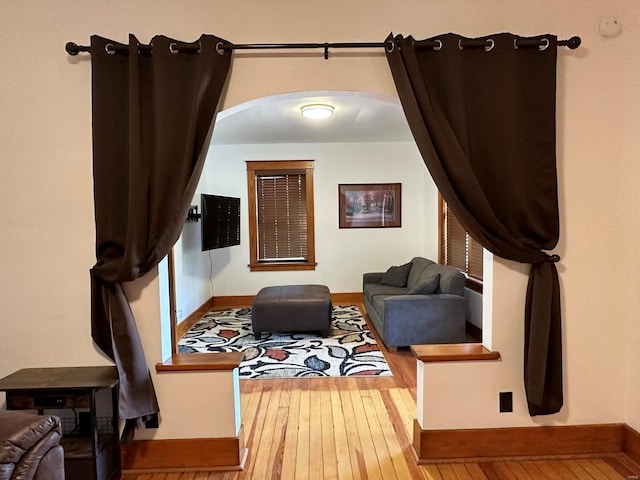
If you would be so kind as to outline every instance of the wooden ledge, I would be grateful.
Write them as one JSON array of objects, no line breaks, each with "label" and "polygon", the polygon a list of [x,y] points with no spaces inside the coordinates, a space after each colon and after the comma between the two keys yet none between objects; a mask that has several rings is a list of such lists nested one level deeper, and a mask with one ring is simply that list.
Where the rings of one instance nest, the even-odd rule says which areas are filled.
[{"label": "wooden ledge", "polygon": [[415,345],[411,346],[412,352],[416,355],[417,359],[423,362],[441,362],[464,361],[474,361],[495,360],[500,358],[500,353],[496,351],[491,351],[486,348],[480,343],[464,343],[462,344],[443,344],[421,345]]},{"label": "wooden ledge", "polygon": [[174,354],[162,363],[158,363],[155,367],[157,372],[195,371],[212,371],[210,370],[227,371],[238,368],[243,358],[243,353],[239,352],[225,352],[223,353],[208,353],[186,354]]}]

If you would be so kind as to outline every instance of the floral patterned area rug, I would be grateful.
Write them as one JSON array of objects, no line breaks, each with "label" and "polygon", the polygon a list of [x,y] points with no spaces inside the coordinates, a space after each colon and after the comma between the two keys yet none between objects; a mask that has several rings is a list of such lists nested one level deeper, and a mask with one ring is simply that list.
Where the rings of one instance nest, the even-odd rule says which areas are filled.
[{"label": "floral patterned area rug", "polygon": [[251,308],[233,309],[208,313],[191,328],[179,342],[178,353],[199,353],[244,351],[244,358],[240,365],[240,378],[327,377],[358,376],[388,376],[393,375],[358,307],[354,305],[333,307],[331,330],[327,338],[305,333],[275,333],[263,332],[261,340],[256,340],[251,327]]}]

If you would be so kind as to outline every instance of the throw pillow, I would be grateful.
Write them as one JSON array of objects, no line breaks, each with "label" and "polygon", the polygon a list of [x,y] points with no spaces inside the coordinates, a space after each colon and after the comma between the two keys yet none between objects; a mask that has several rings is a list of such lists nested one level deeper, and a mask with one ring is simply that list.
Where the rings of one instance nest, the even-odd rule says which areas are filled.
[{"label": "throw pillow", "polygon": [[400,266],[393,266],[389,268],[383,276],[379,283],[380,284],[399,287],[406,287],[408,277],[412,264],[411,262],[410,262]]},{"label": "throw pillow", "polygon": [[410,295],[426,295],[431,294],[435,292],[439,285],[440,277],[439,273],[434,276],[426,279],[421,279],[421,282],[413,288],[407,293]]}]

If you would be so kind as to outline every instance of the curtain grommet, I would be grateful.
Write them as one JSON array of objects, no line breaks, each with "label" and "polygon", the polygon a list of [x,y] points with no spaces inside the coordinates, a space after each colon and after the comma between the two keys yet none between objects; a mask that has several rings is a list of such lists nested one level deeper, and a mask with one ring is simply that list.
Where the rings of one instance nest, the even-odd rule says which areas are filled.
[{"label": "curtain grommet", "polygon": [[175,42],[171,42],[169,46],[169,49],[172,54],[176,54],[180,52],[179,51],[176,47],[177,47],[177,43]]},{"label": "curtain grommet", "polygon": [[223,42],[218,42],[216,45],[215,49],[218,54],[220,55],[224,55],[225,53],[225,49],[223,48],[224,46]]},{"label": "curtain grommet", "polygon": [[547,49],[549,47],[550,43],[549,39],[545,38],[544,37],[541,41],[542,43],[543,44],[538,47],[539,51],[543,51]]},{"label": "curtain grommet", "polygon": [[432,47],[434,51],[439,51],[442,49],[443,45],[442,41],[438,39],[434,40],[434,43],[436,43],[436,45]]},{"label": "curtain grommet", "polygon": [[106,53],[110,55],[114,55],[116,52],[112,43],[109,43],[105,45],[105,49]]},{"label": "curtain grommet", "polygon": [[460,51],[461,49],[461,51],[465,48],[462,45],[462,39],[459,39],[458,42],[458,47]]},{"label": "curtain grommet", "polygon": [[487,39],[487,41],[488,45],[484,47],[484,48],[486,52],[490,52],[495,46],[495,41],[492,39]]},{"label": "curtain grommet", "polygon": [[389,40],[385,45],[385,51],[388,53],[392,53],[395,49],[395,43],[393,40]]},{"label": "curtain grommet", "polygon": [[517,39],[514,39],[513,44],[514,50],[518,50]]}]

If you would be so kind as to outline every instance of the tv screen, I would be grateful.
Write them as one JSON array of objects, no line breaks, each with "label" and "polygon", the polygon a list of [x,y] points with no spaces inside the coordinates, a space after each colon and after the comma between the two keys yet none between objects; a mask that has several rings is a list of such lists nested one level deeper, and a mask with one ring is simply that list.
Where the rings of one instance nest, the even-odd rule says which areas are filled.
[{"label": "tv screen", "polygon": [[240,244],[240,198],[220,196],[219,195],[201,194],[202,230],[202,251],[228,247]]}]

